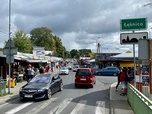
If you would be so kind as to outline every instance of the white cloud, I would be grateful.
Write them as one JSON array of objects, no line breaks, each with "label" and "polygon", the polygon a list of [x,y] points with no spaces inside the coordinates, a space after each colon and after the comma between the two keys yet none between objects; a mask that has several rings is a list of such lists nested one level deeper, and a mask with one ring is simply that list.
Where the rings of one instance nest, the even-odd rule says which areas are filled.
[{"label": "white cloud", "polygon": [[[28,34],[33,28],[40,27],[44,26],[50,28],[53,32],[53,34],[59,36],[62,40],[63,44],[68,51],[72,49],[76,49],[89,48],[96,53],[96,41],[90,38],[95,38],[102,37],[98,41],[101,45],[101,50],[106,48],[119,48],[129,50],[127,49],[132,49],[133,45],[120,45],[120,19],[141,18],[147,18],[148,27],[147,31],[149,32],[152,25],[152,12],[151,7],[145,6],[147,7],[141,7],[145,4],[149,3],[149,0],[129,0],[125,1],[121,0],[114,1],[116,0],[11,0],[11,32],[22,30]],[[8,33],[8,5],[9,0],[0,0],[0,4],[4,4],[0,8],[0,47],[3,47],[4,42],[8,39],[8,35],[4,33]]]}]

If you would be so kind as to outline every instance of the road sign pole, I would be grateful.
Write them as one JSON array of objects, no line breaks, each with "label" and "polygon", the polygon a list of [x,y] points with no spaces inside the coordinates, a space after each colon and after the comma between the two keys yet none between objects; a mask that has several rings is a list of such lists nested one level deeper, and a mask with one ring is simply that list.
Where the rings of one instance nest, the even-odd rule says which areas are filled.
[{"label": "road sign pole", "polygon": [[135,53],[135,44],[133,44],[133,52],[134,64],[134,86],[136,89],[136,66]]},{"label": "road sign pole", "polygon": [[[133,44],[133,53],[134,65],[134,86],[136,89],[136,65],[135,52],[135,44]],[[131,32],[134,33],[134,30]]]},{"label": "road sign pole", "polygon": [[[9,0],[9,40],[11,40],[10,33],[11,35],[11,30],[10,32],[11,28],[11,0]],[[9,62],[9,70],[8,83],[8,94],[10,94],[10,82],[11,68],[11,62]],[[11,56],[11,47],[11,42],[9,42],[9,57],[10,55]],[[10,56],[10,59],[11,61],[11,59],[12,58]]]}]

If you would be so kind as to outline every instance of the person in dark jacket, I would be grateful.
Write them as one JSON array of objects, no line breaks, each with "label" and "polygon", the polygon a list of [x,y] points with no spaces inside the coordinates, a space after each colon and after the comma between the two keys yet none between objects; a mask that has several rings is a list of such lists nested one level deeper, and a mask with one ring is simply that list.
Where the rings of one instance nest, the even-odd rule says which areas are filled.
[{"label": "person in dark jacket", "polygon": [[119,68],[120,71],[118,75],[117,76],[117,80],[116,91],[118,90],[118,86],[120,85],[120,81],[121,69]]}]

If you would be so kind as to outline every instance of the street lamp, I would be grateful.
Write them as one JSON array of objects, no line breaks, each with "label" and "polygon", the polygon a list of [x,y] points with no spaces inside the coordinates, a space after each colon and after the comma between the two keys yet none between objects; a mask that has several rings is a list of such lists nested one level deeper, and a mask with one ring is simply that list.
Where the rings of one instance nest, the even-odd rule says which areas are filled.
[{"label": "street lamp", "polygon": [[101,52],[99,51],[98,50],[98,46],[99,48],[98,44],[98,40],[102,37],[99,37],[95,38],[89,38],[95,40],[96,42],[96,53]]}]

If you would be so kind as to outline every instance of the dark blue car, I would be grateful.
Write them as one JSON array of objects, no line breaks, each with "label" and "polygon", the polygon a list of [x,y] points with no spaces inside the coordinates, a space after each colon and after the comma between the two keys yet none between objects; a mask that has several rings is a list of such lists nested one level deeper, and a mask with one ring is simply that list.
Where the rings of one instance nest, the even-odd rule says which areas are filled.
[{"label": "dark blue car", "polygon": [[111,75],[115,76],[119,74],[120,70],[116,67],[105,67],[105,68],[97,70],[96,71],[95,73],[98,75]]}]

